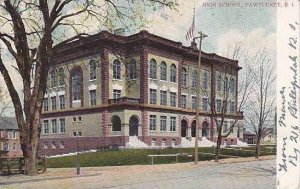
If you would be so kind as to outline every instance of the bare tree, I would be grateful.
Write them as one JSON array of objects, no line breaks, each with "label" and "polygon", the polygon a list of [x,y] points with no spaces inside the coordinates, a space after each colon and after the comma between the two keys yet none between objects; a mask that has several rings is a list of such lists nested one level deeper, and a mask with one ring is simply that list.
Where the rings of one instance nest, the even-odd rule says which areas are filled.
[{"label": "bare tree", "polygon": [[256,146],[256,158],[259,158],[260,152],[260,146],[263,135],[269,129],[274,126],[275,111],[276,97],[276,91],[275,80],[276,82],[275,66],[274,62],[270,59],[267,51],[264,49],[258,51],[255,56],[251,57],[247,60],[248,62],[250,72],[248,73],[253,80],[253,85],[251,94],[246,102],[247,112],[245,119],[248,128],[255,134],[257,139]]},{"label": "bare tree", "polygon": [[[37,175],[37,169],[38,146],[40,137],[40,120],[42,103],[46,87],[47,78],[49,67],[53,61],[53,51],[57,45],[64,44],[74,40],[86,37],[88,35],[85,31],[90,31],[94,25],[100,29],[107,28],[110,30],[120,25],[128,28],[133,25],[136,27],[142,25],[145,20],[143,16],[150,11],[161,9],[165,7],[175,9],[177,5],[177,0],[146,0],[142,1],[132,0],[116,1],[118,0],[84,0],[80,1],[74,0],[3,0],[0,5],[0,40],[5,46],[7,50],[0,55],[0,70],[8,90],[15,110],[15,114],[20,133],[21,146],[25,160],[25,169],[24,174],[29,175]],[[24,100],[21,99],[15,87],[10,73],[7,68],[8,63],[3,61],[2,56],[8,55],[14,58],[16,66],[15,67],[21,77],[24,96]]]},{"label": "bare tree", "polygon": [[2,89],[4,88],[0,86],[0,118],[4,116],[4,112],[5,114],[6,112],[9,108],[10,102],[8,99],[8,97],[7,92]]}]

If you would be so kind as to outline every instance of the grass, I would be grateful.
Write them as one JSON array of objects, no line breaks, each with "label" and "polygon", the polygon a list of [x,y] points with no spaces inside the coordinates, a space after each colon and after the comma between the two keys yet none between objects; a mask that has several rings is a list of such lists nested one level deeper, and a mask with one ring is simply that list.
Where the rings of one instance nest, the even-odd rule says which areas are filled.
[{"label": "grass", "polygon": [[[169,148],[165,149],[131,149],[111,151],[107,151],[97,152],[91,153],[79,154],[80,166],[83,167],[110,166],[135,165],[145,165],[150,163],[150,158],[148,158],[148,155],[159,154],[167,154],[186,153],[191,154],[194,152],[194,148]],[[232,148],[220,149],[220,159],[227,158],[232,156],[247,157],[252,157],[255,155],[255,151],[251,148],[242,148],[242,150],[236,148]],[[67,157],[48,158],[48,167],[53,168],[72,167],[76,167],[76,156],[65,156]],[[200,153],[199,158],[200,161],[210,160],[214,160],[214,149],[209,147],[205,148],[199,148]],[[154,164],[159,164],[176,163],[176,157],[154,157]],[[181,163],[193,161],[193,157],[179,156],[177,161]],[[261,155],[272,155],[277,152],[270,153],[270,149],[262,148],[261,151]]]}]

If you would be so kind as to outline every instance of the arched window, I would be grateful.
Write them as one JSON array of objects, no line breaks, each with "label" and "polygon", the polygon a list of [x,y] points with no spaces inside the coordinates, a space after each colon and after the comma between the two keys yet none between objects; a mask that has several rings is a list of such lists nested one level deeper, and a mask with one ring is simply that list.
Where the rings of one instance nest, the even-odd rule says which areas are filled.
[{"label": "arched window", "polygon": [[116,58],[113,62],[113,79],[121,79],[121,62],[117,59]]},{"label": "arched window", "polygon": [[95,80],[96,78],[96,61],[95,60],[91,60],[89,64],[89,75],[90,79],[89,77],[90,80]]},{"label": "arched window", "polygon": [[229,87],[230,89],[230,93],[234,94],[235,90],[235,83],[234,79],[230,79]]},{"label": "arched window", "polygon": [[56,87],[57,85],[56,71],[54,68],[52,71],[51,69],[50,76],[50,81],[51,87]]},{"label": "arched window", "polygon": [[70,98],[74,101],[82,100],[82,71],[80,67],[76,67],[71,73],[71,92],[72,98]]},{"label": "arched window", "polygon": [[202,84],[202,88],[205,90],[207,89],[208,81],[208,74],[205,70],[203,74]]},{"label": "arched window", "polygon": [[121,131],[121,120],[119,116],[115,115],[111,118],[112,127],[112,131]]},{"label": "arched window", "polygon": [[218,75],[217,80],[217,91],[221,91],[222,85],[222,79],[221,75]]},{"label": "arched window", "polygon": [[188,82],[188,74],[186,68],[183,68],[182,73],[182,85],[187,86],[188,85],[187,80]]},{"label": "arched window", "polygon": [[61,68],[59,70],[59,85],[61,86],[65,85],[65,79],[64,70],[65,69]]},{"label": "arched window", "polygon": [[192,87],[197,87],[197,72],[195,69],[192,74]]},{"label": "arched window", "polygon": [[132,59],[129,64],[129,79],[136,79],[137,77],[137,69],[136,71],[137,68],[135,59]]},{"label": "arched window", "polygon": [[165,61],[161,62],[160,69],[161,73],[160,74],[160,80],[164,80],[165,82],[167,79],[167,66],[165,62],[163,62]]},{"label": "arched window", "polygon": [[151,59],[150,61],[150,65],[149,70],[150,68],[149,73],[149,77],[153,79],[157,79],[157,64],[155,59]]},{"label": "arched window", "polygon": [[170,68],[170,81],[172,82],[176,82],[176,78],[177,70],[175,65],[173,63]]}]

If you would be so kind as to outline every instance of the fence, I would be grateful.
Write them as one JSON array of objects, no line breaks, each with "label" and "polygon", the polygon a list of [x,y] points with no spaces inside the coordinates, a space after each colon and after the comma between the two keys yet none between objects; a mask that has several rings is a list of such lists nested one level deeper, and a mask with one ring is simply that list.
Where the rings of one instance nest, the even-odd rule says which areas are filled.
[{"label": "fence", "polygon": [[[25,161],[23,157],[19,158],[0,158],[0,175],[18,174],[22,174],[24,171],[24,169]],[[47,159],[45,158],[39,158],[38,161],[38,172],[40,173],[44,173],[47,169]]]}]

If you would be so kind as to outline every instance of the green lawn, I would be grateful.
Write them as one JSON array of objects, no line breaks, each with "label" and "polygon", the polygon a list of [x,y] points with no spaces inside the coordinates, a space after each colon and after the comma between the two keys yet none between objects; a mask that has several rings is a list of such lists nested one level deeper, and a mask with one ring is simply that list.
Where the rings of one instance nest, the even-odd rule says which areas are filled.
[{"label": "green lawn", "polygon": [[[79,157],[81,167],[109,166],[135,165],[144,165],[150,163],[150,158],[148,158],[148,155],[159,154],[166,154],[187,153],[192,154],[195,150],[192,148],[169,148],[167,149],[131,149],[111,151],[106,151],[90,153],[80,154]],[[76,156],[65,156],[67,157],[48,158],[48,167],[53,168],[72,167],[76,167]],[[242,150],[232,148],[220,149],[220,159],[226,158],[234,156],[246,157],[250,157],[256,155],[252,148],[242,148]],[[199,158],[201,161],[214,159],[214,149],[208,147],[206,148],[199,148],[200,153]],[[176,163],[176,158],[174,157],[154,157],[154,164],[159,164]],[[193,157],[181,156],[178,158],[178,162],[188,162],[193,161]],[[262,149],[261,155],[271,155],[276,153],[270,153],[268,149]]]}]

